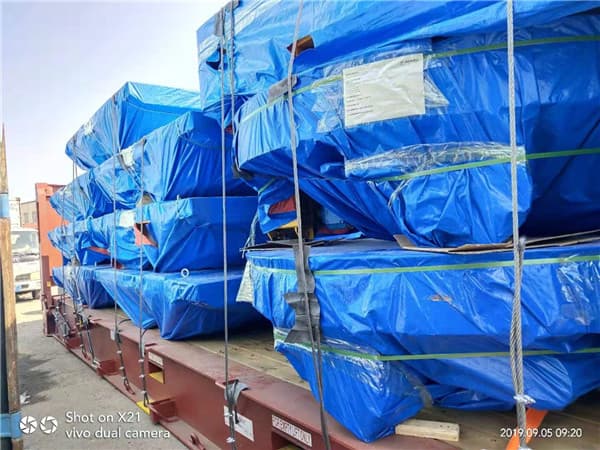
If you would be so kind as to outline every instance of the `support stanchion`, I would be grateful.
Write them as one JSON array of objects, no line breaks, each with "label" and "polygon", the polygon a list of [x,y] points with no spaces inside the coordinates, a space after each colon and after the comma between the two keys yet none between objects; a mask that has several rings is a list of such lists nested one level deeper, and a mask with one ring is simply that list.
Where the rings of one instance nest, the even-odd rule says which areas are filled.
[{"label": "support stanchion", "polygon": [[0,251],[2,306],[1,315],[2,337],[1,341],[2,349],[2,362],[2,390],[0,394],[7,399],[3,399],[0,419],[2,424],[2,449],[23,450],[23,444],[18,426],[18,420],[20,416],[20,402],[17,363],[18,352],[17,347],[17,330],[15,306],[15,293],[12,262],[12,249],[10,231],[9,203],[6,155],[5,134],[3,125],[0,146]]}]

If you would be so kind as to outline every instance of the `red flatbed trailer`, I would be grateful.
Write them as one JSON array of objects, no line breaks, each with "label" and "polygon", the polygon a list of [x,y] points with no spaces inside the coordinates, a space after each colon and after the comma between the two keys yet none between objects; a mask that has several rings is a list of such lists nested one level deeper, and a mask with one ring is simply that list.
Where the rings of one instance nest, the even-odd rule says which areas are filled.
[{"label": "red flatbed trailer", "polygon": [[[162,425],[190,449],[226,449],[229,430],[225,422],[224,373],[223,341],[221,337],[175,341],[162,340],[157,329],[146,330],[144,334],[144,368],[150,401],[147,409],[143,408],[139,356],[139,330],[117,310],[121,342],[119,349],[114,338],[115,312],[112,308],[100,310],[85,309],[90,322],[86,328],[77,323],[75,310],[69,298],[51,295],[52,277],[51,253],[56,249],[42,243],[41,247],[43,266],[42,281],[45,288],[42,297],[45,334],[55,338],[108,382],[148,412],[154,422]],[[282,355],[274,351],[272,332],[237,332],[230,337],[230,379],[237,379],[249,387],[240,394],[237,402],[238,428],[236,435],[237,448],[241,450],[324,449],[319,419],[319,407],[307,386]],[[508,441],[500,430],[515,428],[514,412],[496,412],[464,411],[429,408],[419,414],[418,418],[459,424],[461,428],[460,442],[450,442],[429,438],[395,435],[367,444],[357,439],[332,418],[328,417],[330,439],[333,450],[472,449],[505,449]],[[549,413],[542,427],[582,428],[581,439],[538,439],[534,441],[536,450],[555,450],[568,448],[574,450],[600,449],[600,392],[596,390],[564,411]],[[58,186],[38,184],[39,235],[45,237],[48,231],[58,225],[48,203],[49,196]],[[129,385],[125,385],[120,368],[120,350]]]}]

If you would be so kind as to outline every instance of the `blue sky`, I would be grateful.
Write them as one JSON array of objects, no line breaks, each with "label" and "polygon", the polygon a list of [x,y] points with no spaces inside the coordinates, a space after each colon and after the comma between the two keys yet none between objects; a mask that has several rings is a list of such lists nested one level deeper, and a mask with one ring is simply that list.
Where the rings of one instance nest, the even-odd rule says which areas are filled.
[{"label": "blue sky", "polygon": [[1,32],[2,44],[2,118],[6,127],[7,152],[10,196],[29,200],[34,199],[34,182],[67,183],[72,179],[73,165],[64,153],[65,144],[78,128],[127,80],[198,90],[195,30],[224,4],[224,0],[198,0],[191,2],[142,2],[132,1],[110,2],[6,2],[0,0],[2,20]]}]

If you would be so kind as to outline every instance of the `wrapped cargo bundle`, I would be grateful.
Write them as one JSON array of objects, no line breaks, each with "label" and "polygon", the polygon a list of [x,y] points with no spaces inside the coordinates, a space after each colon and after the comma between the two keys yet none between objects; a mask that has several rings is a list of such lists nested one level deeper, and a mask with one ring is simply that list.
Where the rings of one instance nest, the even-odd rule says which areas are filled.
[{"label": "wrapped cargo bundle", "polygon": [[100,309],[113,306],[114,302],[102,285],[97,281],[96,274],[99,271],[108,269],[108,266],[78,266],[69,264],[62,267],[54,267],[52,271],[52,275],[55,282],[58,286],[64,288],[67,293],[75,302],[88,306],[93,309]]},{"label": "wrapped cargo bundle", "polygon": [[[107,269],[98,271],[97,278],[136,326],[142,323],[144,329],[158,326],[162,338],[173,340],[179,340],[201,335],[209,335],[222,331],[224,327],[223,298],[223,285],[224,277],[222,271],[195,271],[188,274],[144,272],[140,275],[140,271]],[[229,330],[262,322],[262,317],[249,303],[236,303],[235,299],[242,277],[242,269],[234,269],[228,273],[229,304],[228,308]],[[140,318],[140,298],[142,298],[142,315]]]},{"label": "wrapped cargo bundle", "polygon": [[[51,242],[69,259],[75,257],[83,264],[108,262],[112,257],[125,268],[153,267],[157,272],[170,272],[184,269],[193,270],[219,268],[223,265],[222,203],[221,197],[198,197],[171,201],[150,203],[134,210],[122,210],[96,218],[74,223],[77,232],[73,234],[73,225],[57,228],[50,233]],[[256,209],[256,197],[227,197],[228,212],[228,262],[233,266],[243,265],[241,250],[253,232],[252,224]],[[259,243],[264,239],[260,233],[253,238]],[[140,255],[140,241],[143,247],[144,254]],[[144,235],[136,237],[136,233]]]},{"label": "wrapped cargo bundle", "polygon": [[58,227],[48,232],[48,237],[53,246],[60,251],[64,258],[70,262],[82,265],[88,265],[101,264],[109,261],[109,257],[93,248],[90,238],[90,234],[88,228],[89,219],[67,224]]},{"label": "wrapped cargo bundle", "polygon": [[[156,272],[169,272],[183,270],[217,269],[223,267],[223,222],[221,197],[198,197],[166,202],[161,202],[145,205],[143,215],[139,210],[136,217],[138,223],[145,222],[144,229],[147,240],[144,245],[144,252]],[[249,238],[256,243],[264,242],[264,237],[259,233],[255,236],[252,224],[256,211],[256,197],[226,197],[227,217],[227,261],[230,266],[242,266],[244,262],[241,251],[245,246]]]},{"label": "wrapped cargo bundle", "polygon": [[[118,203],[127,207],[134,207],[139,200],[141,185],[145,194],[154,201],[174,200],[179,197],[200,197],[221,196],[222,190],[221,165],[222,161],[221,142],[221,127],[217,121],[201,112],[189,112],[171,123],[152,132],[139,142],[116,155],[116,163],[111,159],[95,169],[97,182],[107,197],[112,199],[114,189]],[[232,169],[231,136],[227,133],[225,144],[228,154],[226,170],[226,179],[227,195],[234,196],[252,195],[253,191],[240,179],[235,177]],[[117,167],[117,183],[113,188],[113,165]]]},{"label": "wrapped cargo bundle", "polygon": [[140,270],[116,269],[110,268],[105,270],[98,270],[96,273],[96,279],[104,288],[113,300],[125,313],[136,327],[145,329],[157,327],[157,323],[151,311],[147,305],[142,299],[143,295],[140,288]]},{"label": "wrapped cargo bundle", "polygon": [[64,226],[59,227],[49,233],[50,240],[56,248],[60,250],[67,259],[79,261],[83,265],[107,263],[114,257],[118,263],[125,267],[136,268],[141,264],[145,267],[149,266],[147,257],[143,254],[140,261],[140,251],[137,244],[134,230],[135,222],[135,210],[118,211],[114,214],[109,214],[93,219],[87,219]]},{"label": "wrapped cargo bundle", "polygon": [[[386,239],[403,234],[416,244],[424,246],[455,247],[471,243],[499,243],[509,239],[512,231],[511,224],[512,217],[510,179],[510,148],[492,143],[457,144],[413,146],[347,163],[347,177],[336,178],[336,164],[323,164],[323,169],[329,172],[327,176],[301,176],[299,183],[302,191],[369,236]],[[276,213],[277,205],[293,195],[293,184],[291,180],[278,176],[259,188],[259,216],[263,231],[268,232],[282,222]],[[519,223],[523,222],[529,210],[531,199],[531,181],[525,164],[521,162],[517,166]],[[374,172],[362,179],[357,174],[366,167]],[[258,169],[264,174],[267,169]]]},{"label": "wrapped cargo bundle", "polygon": [[[515,403],[508,352],[514,278],[512,252],[497,252],[464,254],[430,253],[402,250],[390,242],[362,240],[349,243],[311,249],[308,262],[316,283],[315,294],[319,302],[323,357],[324,401],[328,412],[362,440],[370,441],[392,433],[395,425],[412,416],[426,403],[464,409],[509,409]],[[600,314],[596,300],[600,293],[598,283],[591,282],[600,278],[600,244],[596,243],[530,249],[526,251],[523,272],[522,308],[525,388],[539,409],[561,409],[585,393],[600,386],[600,374],[591,368],[600,363],[599,353],[584,353],[586,348],[600,348]],[[316,384],[309,342],[286,342],[286,337],[295,324],[295,312],[284,298],[284,294],[297,291],[295,259],[292,249],[262,251],[251,251],[248,255],[255,307],[276,326],[276,348],[286,356],[316,393]],[[348,398],[348,388],[355,394]]]},{"label": "wrapped cargo bundle", "polygon": [[[200,110],[200,93],[173,88],[128,82],[120,89],[94,114],[90,120],[79,129],[67,144],[65,153],[82,168],[87,169],[97,166],[123,149],[129,147],[153,130],[167,124],[181,115],[191,110]],[[216,110],[214,114],[215,119],[221,116]]]},{"label": "wrapped cargo bundle", "polygon": [[[143,288],[144,300],[157,322],[162,338],[173,340],[179,340],[202,335],[208,335],[224,331],[223,292],[224,275],[222,269],[212,271],[195,271],[184,277],[179,273],[160,274],[156,273],[143,274]],[[228,272],[228,329],[233,330],[247,325],[263,323],[264,319],[249,303],[236,303],[236,295],[240,286],[243,271],[239,269],[234,269]]]},{"label": "wrapped cargo bundle", "polygon": [[[445,247],[471,243],[497,243],[510,237],[510,182],[507,149],[498,151],[508,140],[506,35],[500,31],[494,33],[416,40],[422,36],[417,32],[410,35],[413,40],[366,47],[358,54],[296,74],[294,101],[301,188],[310,196],[368,235],[387,238],[396,233],[407,234],[417,245]],[[519,219],[529,234],[540,235],[558,234],[600,228],[600,188],[595,179],[595,168],[600,162],[600,110],[594,106],[600,102],[600,15],[591,13],[564,18],[553,24],[519,28],[516,35],[517,111],[518,142],[526,152],[519,165]],[[257,179],[251,182],[264,196],[271,187],[262,183],[267,177],[292,178],[288,104],[283,99],[263,91],[245,103],[240,112],[237,161],[241,169]],[[356,206],[371,202],[390,205],[377,215],[367,214]],[[428,160],[427,156],[452,147],[459,149],[457,157]],[[381,158],[408,157],[408,164],[388,165],[382,177]],[[353,180],[353,190],[348,192],[346,180]],[[428,205],[428,211],[416,211],[422,205]],[[477,26],[464,32],[481,32]],[[537,23],[545,23],[540,15]]]},{"label": "wrapped cargo bundle", "polygon": [[71,183],[57,191],[55,194],[50,197],[50,204],[60,216],[70,222],[86,219],[92,217],[98,217],[113,210],[112,200],[104,195],[103,191],[99,188],[94,175],[94,171],[89,171],[74,179]]},{"label": "wrapped cargo bundle", "polygon": [[[300,19],[296,58],[294,62],[294,74],[325,64],[329,64],[352,53],[360,53],[365,47],[376,46],[383,47],[406,40],[501,30],[505,28],[505,2],[501,0],[482,2],[430,1],[399,5],[395,2],[372,0],[350,1],[304,0]],[[263,91],[287,77],[291,50],[299,4],[299,0],[239,0],[234,4],[235,76],[235,95],[244,98]],[[221,36],[220,31],[224,28],[226,40],[232,39],[230,4],[226,4],[224,22],[218,14],[197,29],[197,48],[200,86],[203,106],[219,104],[221,100],[220,55]],[[514,6],[515,23],[521,27],[547,22],[596,7],[597,2],[539,1],[535,2],[519,1]],[[229,60],[224,60],[225,80],[229,79]],[[230,85],[225,83],[225,101],[230,102]],[[225,52],[230,44],[226,41]]]},{"label": "wrapped cargo bundle", "polygon": [[[151,132],[143,138],[78,178],[51,198],[51,203],[60,215],[63,211],[63,204],[69,220],[79,220],[90,217],[98,217],[112,212],[114,207],[118,209],[134,209],[138,203],[143,192],[153,201],[174,200],[179,197],[204,197],[221,195],[221,129],[217,120],[203,112],[188,112],[170,123]],[[226,172],[227,196],[253,195],[254,191],[240,179],[235,177],[232,169],[231,136],[227,133],[225,143],[228,154]]]}]

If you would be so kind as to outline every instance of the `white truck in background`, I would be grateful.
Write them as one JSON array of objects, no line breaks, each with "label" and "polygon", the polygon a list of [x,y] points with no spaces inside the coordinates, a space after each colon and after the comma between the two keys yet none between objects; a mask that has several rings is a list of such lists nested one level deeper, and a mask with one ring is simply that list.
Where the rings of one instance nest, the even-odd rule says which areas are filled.
[{"label": "white truck in background", "polygon": [[31,293],[34,298],[38,298],[41,290],[40,271],[40,256],[38,232],[34,229],[20,228],[11,228],[11,235],[13,266],[15,291],[18,295],[27,293]]}]

